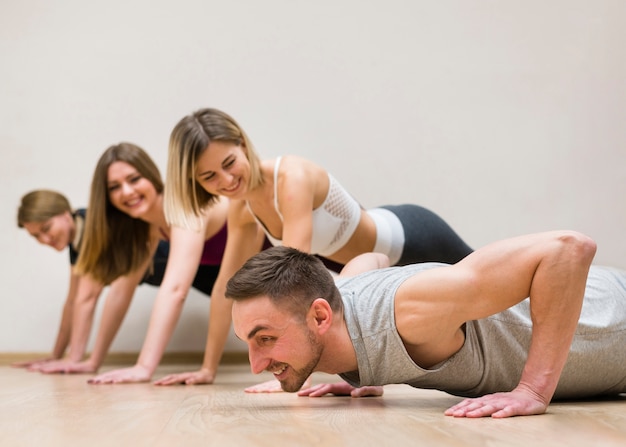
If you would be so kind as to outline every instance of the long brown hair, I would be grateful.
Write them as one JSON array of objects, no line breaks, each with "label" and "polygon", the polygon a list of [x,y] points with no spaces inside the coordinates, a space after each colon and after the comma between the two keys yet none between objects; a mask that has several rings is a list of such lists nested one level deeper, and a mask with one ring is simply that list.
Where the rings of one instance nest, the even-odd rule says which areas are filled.
[{"label": "long brown hair", "polygon": [[88,209],[82,246],[76,267],[78,273],[91,275],[98,281],[108,284],[120,276],[126,275],[140,268],[151,254],[150,224],[140,219],[133,218],[114,207],[110,201],[107,183],[109,166],[115,162],[122,161],[134,167],[141,175],[152,183],[159,194],[163,192],[164,186],[157,166],[144,150],[132,143],[122,142],[107,149],[99,159],[93,175]]}]

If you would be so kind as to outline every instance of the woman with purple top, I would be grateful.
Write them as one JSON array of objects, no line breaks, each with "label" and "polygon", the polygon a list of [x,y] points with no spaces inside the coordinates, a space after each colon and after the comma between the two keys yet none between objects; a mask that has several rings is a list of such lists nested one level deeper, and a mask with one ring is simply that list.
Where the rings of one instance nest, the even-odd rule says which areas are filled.
[{"label": "woman with purple top", "polygon": [[[124,142],[107,148],[98,162],[93,177],[83,245],[76,267],[80,273],[89,275],[107,285],[116,278],[144,268],[149,264],[153,252],[162,240],[169,241],[169,257],[154,305],[147,334],[139,357],[135,366],[104,373],[106,383],[137,382],[150,380],[172,335],[190,287],[194,287],[209,295],[214,295],[214,283],[219,271],[227,239],[226,221],[228,201],[222,200],[204,214],[194,229],[169,225],[164,212],[163,201],[164,186],[157,167],[145,151],[133,144]],[[219,362],[228,333],[218,327],[217,334],[209,342],[215,354],[215,370]],[[211,314],[220,315],[220,309],[214,306],[215,300],[211,300]],[[258,244],[260,249],[263,242],[263,233],[259,231]],[[230,326],[230,316],[223,317],[224,325]],[[93,352],[89,361],[97,355],[101,362],[102,353]],[[89,381],[101,384],[100,376]]]}]

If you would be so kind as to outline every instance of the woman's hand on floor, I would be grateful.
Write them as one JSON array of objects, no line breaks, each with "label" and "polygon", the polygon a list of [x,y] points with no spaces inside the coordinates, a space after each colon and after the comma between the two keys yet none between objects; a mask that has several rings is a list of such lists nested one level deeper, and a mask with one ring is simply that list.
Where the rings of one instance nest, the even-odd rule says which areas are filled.
[{"label": "woman's hand on floor", "polygon": [[215,374],[205,369],[201,369],[198,371],[181,373],[171,374],[164,377],[154,382],[155,385],[160,385],[162,386],[178,384],[192,385],[203,384],[212,384],[215,379]]},{"label": "woman's hand on floor", "polygon": [[99,375],[89,380],[88,383],[93,384],[108,384],[131,383],[146,382],[151,379],[151,372],[141,366],[135,365],[134,367],[114,370]]},{"label": "woman's hand on floor", "polygon": [[43,373],[47,374],[64,373],[82,374],[87,373],[92,373],[96,372],[98,368],[89,361],[74,362],[69,360],[59,360],[57,361],[47,362],[39,365],[38,370]]}]

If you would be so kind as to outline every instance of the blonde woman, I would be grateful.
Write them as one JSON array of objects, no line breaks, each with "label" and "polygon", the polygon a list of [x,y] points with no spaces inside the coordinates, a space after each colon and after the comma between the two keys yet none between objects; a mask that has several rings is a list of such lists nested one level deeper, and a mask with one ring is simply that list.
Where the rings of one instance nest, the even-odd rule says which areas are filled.
[{"label": "blonde woman", "polygon": [[[163,206],[164,186],[157,168],[145,151],[132,143],[121,143],[107,149],[97,163],[91,188],[90,209],[86,222],[84,246],[76,267],[81,273],[90,275],[99,281],[108,283],[121,276],[145,269],[154,250],[160,240],[168,240],[170,244],[169,258],[153,308],[147,334],[137,362],[133,367],[109,371],[89,380],[94,384],[111,383],[140,382],[150,380],[159,362],[179,318],[187,293],[195,280],[202,283],[201,289],[212,296],[216,293],[213,284],[219,272],[227,236],[226,220],[228,200],[220,200],[209,210],[199,215],[196,228],[190,229],[169,225],[165,217]],[[219,319],[209,330],[210,375],[214,376],[223,350],[231,318],[227,315]],[[211,315],[227,313],[215,306],[215,300],[211,300]],[[262,244],[262,234],[252,243]]]},{"label": "blonde woman", "polygon": [[[160,284],[170,244],[164,241],[160,243],[152,259],[153,267],[150,272],[139,271],[134,275],[121,277],[113,281],[107,296],[102,319],[94,352],[102,354],[93,356],[86,362],[81,362],[84,356],[93,320],[93,311],[104,284],[86,275],[78,274],[74,267],[78,258],[84,231],[84,223],[87,210],[83,208],[73,210],[67,198],[59,192],[43,189],[29,192],[23,196],[17,214],[18,227],[23,228],[40,243],[61,251],[68,249],[70,264],[70,280],[57,337],[51,355],[47,357],[17,363],[13,365],[35,371],[54,372],[91,373],[96,371],[100,365],[110,342],[113,338],[127,309],[137,285],[142,282],[154,285]],[[69,346],[69,356],[63,358]]]},{"label": "blonde woman", "polygon": [[[207,108],[185,117],[174,127],[170,139],[168,169],[169,188],[166,192],[166,211],[171,222],[183,226],[193,227],[198,219],[222,197],[230,199],[228,244],[218,283],[226,282],[255,251],[252,244],[259,225],[273,245],[284,245],[325,257],[342,265],[365,252],[378,252],[388,256],[392,266],[428,261],[456,262],[473,251],[439,216],[417,205],[386,206],[366,211],[323,167],[303,158],[290,155],[271,160],[261,160],[245,132],[233,118],[220,110]],[[167,378],[172,383],[186,380],[187,374]]]}]

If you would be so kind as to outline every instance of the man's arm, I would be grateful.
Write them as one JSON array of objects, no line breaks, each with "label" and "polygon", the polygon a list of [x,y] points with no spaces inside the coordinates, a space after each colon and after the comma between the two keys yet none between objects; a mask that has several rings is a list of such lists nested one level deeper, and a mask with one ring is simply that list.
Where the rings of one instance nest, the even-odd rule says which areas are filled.
[{"label": "man's arm", "polygon": [[395,309],[398,331],[412,357],[418,365],[426,367],[446,359],[462,346],[463,336],[460,329],[464,322],[487,317],[510,307],[529,297],[533,334],[527,359],[520,382],[512,392],[488,395],[477,399],[469,399],[447,411],[446,415],[472,417],[490,416],[497,417],[544,413],[553,395],[566,360],[581,310],[588,271],[595,253],[596,245],[591,239],[579,233],[568,231],[560,231],[518,237],[489,245],[473,253],[453,266],[421,272],[403,283],[398,290]]}]

